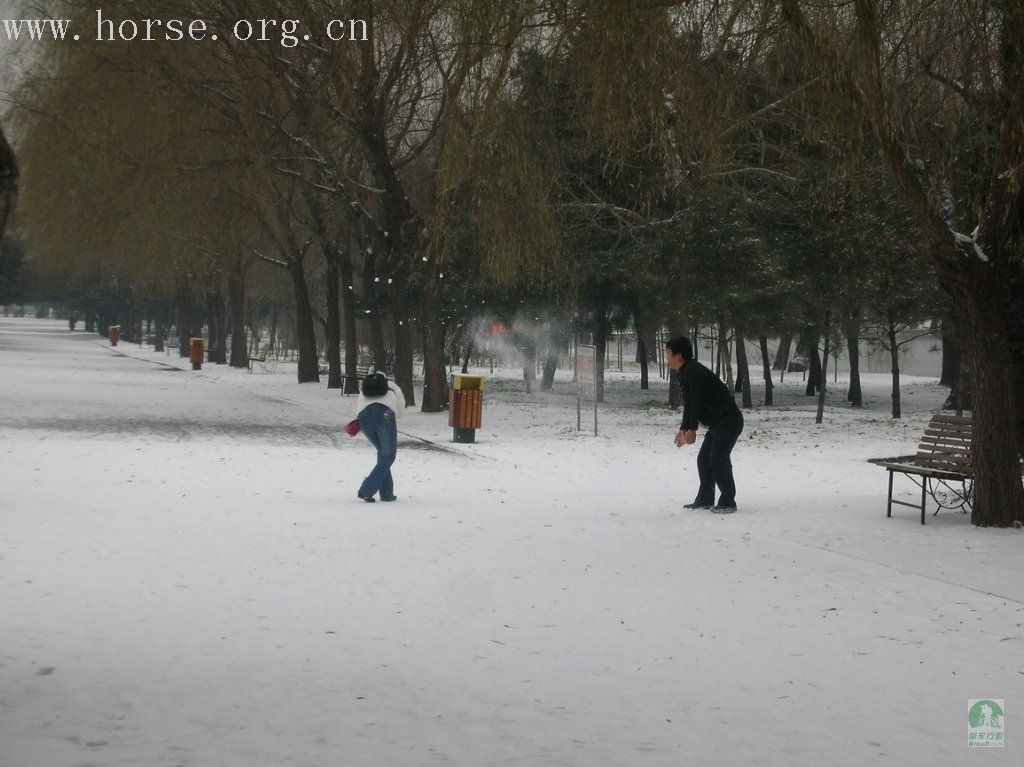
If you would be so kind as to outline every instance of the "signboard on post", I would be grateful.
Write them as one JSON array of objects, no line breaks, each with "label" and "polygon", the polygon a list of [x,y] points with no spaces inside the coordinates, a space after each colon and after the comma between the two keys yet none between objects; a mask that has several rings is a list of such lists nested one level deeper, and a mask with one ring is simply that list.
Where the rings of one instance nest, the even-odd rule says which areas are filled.
[{"label": "signboard on post", "polygon": [[597,364],[596,347],[591,345],[577,345],[577,384],[580,396],[584,398],[596,398],[597,374],[596,366]]},{"label": "signboard on post", "polygon": [[597,407],[597,360],[596,347],[592,345],[576,345],[577,406],[577,429],[581,430],[581,399],[592,399],[594,403],[594,432],[596,437],[598,432]]}]

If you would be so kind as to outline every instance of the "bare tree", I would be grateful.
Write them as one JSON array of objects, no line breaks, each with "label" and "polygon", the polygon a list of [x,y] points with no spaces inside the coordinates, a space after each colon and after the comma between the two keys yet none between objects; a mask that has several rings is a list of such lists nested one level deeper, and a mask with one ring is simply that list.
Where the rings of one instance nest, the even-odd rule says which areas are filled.
[{"label": "bare tree", "polygon": [[[1024,9],[1019,3],[1003,1],[881,5],[871,0],[855,0],[851,5],[805,8],[796,0],[781,0],[782,15],[811,64],[828,73],[838,95],[854,104],[872,131],[893,181],[923,234],[943,287],[952,297],[963,325],[974,399],[975,524],[1001,526],[1024,520],[1024,489],[1019,468],[1024,436],[1024,268]],[[949,156],[972,156],[968,163],[950,164]],[[967,144],[957,144],[967,132]]]},{"label": "bare tree", "polygon": [[0,242],[3,237],[9,216],[15,205],[17,195],[19,174],[17,162],[13,151],[0,126]]}]

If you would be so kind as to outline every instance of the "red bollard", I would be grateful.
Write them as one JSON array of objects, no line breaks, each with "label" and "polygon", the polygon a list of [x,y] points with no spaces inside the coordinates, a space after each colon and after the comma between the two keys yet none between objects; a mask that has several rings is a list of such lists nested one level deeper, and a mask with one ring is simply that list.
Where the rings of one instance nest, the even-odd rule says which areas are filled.
[{"label": "red bollard", "polygon": [[119,333],[120,325],[111,325],[108,329],[108,339],[111,346],[117,346],[119,339]]},{"label": "red bollard", "polygon": [[193,370],[201,370],[204,357],[204,340],[201,338],[192,338],[190,341],[190,359]]}]

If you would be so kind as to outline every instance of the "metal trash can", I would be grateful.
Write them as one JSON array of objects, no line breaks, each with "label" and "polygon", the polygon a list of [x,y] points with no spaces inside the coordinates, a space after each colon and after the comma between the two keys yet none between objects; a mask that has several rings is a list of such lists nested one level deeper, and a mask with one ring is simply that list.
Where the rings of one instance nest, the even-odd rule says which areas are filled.
[{"label": "metal trash can", "polygon": [[191,338],[189,350],[193,370],[201,370],[204,357],[204,340],[201,338]]},{"label": "metal trash can", "polygon": [[484,380],[482,376],[455,374],[452,378],[450,393],[449,424],[453,429],[453,441],[457,443],[475,443],[475,429],[481,428]]},{"label": "metal trash can", "polygon": [[120,325],[112,325],[108,327],[108,339],[111,346],[117,346],[119,339],[119,335]]}]

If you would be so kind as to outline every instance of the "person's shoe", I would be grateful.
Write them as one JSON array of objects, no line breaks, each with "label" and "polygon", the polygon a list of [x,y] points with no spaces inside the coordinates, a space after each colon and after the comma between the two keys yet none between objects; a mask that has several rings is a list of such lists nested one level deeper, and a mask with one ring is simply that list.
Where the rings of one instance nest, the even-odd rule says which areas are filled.
[{"label": "person's shoe", "polygon": [[713,509],[714,504],[709,502],[703,502],[695,501],[695,502],[684,504],[683,509],[703,510]]},{"label": "person's shoe", "polygon": [[382,502],[392,502],[397,501],[397,496],[385,497],[382,496],[381,499]]},{"label": "person's shoe", "polygon": [[357,496],[364,501],[368,503],[373,503],[377,500],[371,495],[368,496],[361,493],[357,493]]},{"label": "person's shoe", "polygon": [[734,502],[730,504],[722,504],[716,505],[712,508],[712,512],[718,514],[726,514],[733,513],[737,511],[737,506]]}]

